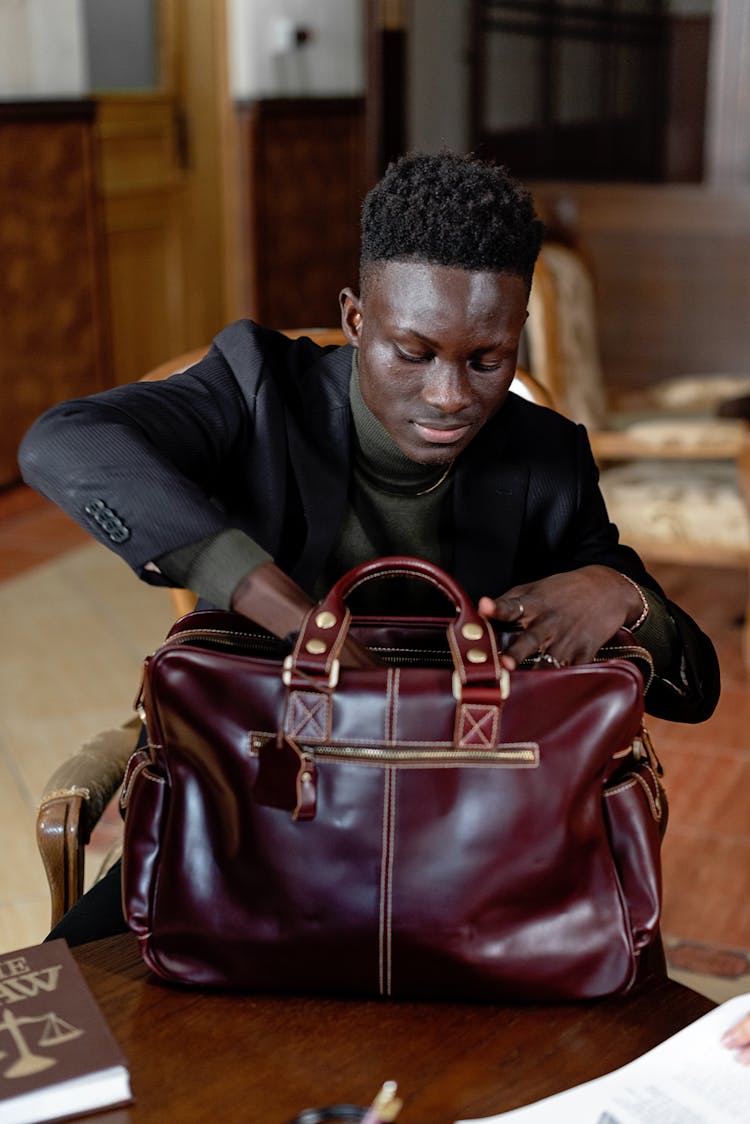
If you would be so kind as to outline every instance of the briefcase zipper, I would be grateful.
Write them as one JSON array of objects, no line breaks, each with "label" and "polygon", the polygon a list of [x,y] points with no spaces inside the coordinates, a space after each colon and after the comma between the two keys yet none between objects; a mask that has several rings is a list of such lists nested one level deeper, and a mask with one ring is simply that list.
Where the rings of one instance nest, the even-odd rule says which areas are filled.
[{"label": "briefcase zipper", "polygon": [[[233,633],[221,628],[192,628],[187,632],[178,633],[164,641],[163,647],[203,640],[233,648],[244,649],[269,649],[283,645],[283,641],[277,640],[272,636],[261,636],[250,633]],[[398,662],[419,664],[426,660],[439,662],[449,668],[452,663],[451,652],[440,649],[408,649],[372,644],[371,651],[387,655]],[[637,645],[626,646],[604,647],[605,655],[595,655],[593,663],[604,663],[617,659],[638,659],[650,667],[649,686],[654,673],[651,652]],[[524,669],[535,668],[536,662],[532,655],[517,666]]]},{"label": "briefcase zipper", "polygon": [[369,761],[386,764],[407,762],[424,764],[432,761],[449,762],[456,765],[478,763],[523,763],[537,765],[539,757],[539,749],[535,742],[513,748],[477,749],[437,749],[433,746],[412,748],[341,746],[316,746],[304,745],[300,747],[305,757],[312,759],[330,758]]},{"label": "briefcase zipper", "polygon": [[[229,648],[241,648],[253,650],[280,648],[287,648],[283,641],[272,637],[230,632],[225,630],[214,630],[204,629],[181,632],[165,640],[161,647],[176,646],[202,640]],[[425,660],[430,661],[429,665],[452,666],[453,661],[449,652],[437,649],[412,649],[394,648],[387,646],[372,645],[371,650],[376,653],[390,656],[399,665],[413,664],[425,667]],[[268,651],[268,658],[274,658],[274,652]]]},{"label": "briefcase zipper", "polygon": [[262,636],[246,633],[236,633],[223,630],[192,630],[179,633],[166,639],[160,647],[176,646],[182,644],[188,644],[197,640],[202,640],[232,648],[237,647],[253,649],[277,647],[284,647],[283,641],[270,636]]},{"label": "briefcase zipper", "polygon": [[655,675],[655,669],[653,659],[650,652],[645,648],[638,646],[616,646],[608,650],[608,654],[594,656],[593,663],[605,663],[617,658],[633,658],[648,665],[649,671],[648,679],[644,682],[644,693],[649,689]]},{"label": "briefcase zipper", "polygon": [[[167,639],[162,646],[175,646],[199,640],[204,640],[230,648],[239,647],[252,650],[265,649],[283,646],[283,641],[271,637],[221,630],[204,629],[185,631]],[[436,649],[406,649],[372,645],[373,652],[389,656],[400,665],[410,665],[425,666],[425,659],[432,664],[451,666],[453,661],[449,652]],[[655,674],[653,660],[649,652],[640,646],[619,646],[610,650],[612,654],[594,656],[593,663],[604,663],[614,658],[636,658],[648,665],[650,672],[644,690],[648,689]],[[533,657],[529,657],[519,664],[520,669],[529,669],[538,667]],[[269,658],[275,658],[269,653]]]}]

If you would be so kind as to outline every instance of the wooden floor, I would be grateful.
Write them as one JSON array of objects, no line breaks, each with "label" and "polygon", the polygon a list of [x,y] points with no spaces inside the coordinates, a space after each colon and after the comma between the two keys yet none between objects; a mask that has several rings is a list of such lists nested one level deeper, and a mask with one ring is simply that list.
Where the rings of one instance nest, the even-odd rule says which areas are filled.
[{"label": "wooden floor", "polygon": [[[160,642],[170,622],[170,606],[164,592],[139,584],[118,559],[94,543],[65,516],[24,489],[0,496],[0,619],[3,623],[3,664],[0,682],[0,857],[0,952],[42,939],[47,927],[47,890],[33,839],[36,795],[54,766],[88,736],[129,716],[143,656]],[[664,846],[665,897],[663,927],[672,974],[719,1000],[750,987],[750,691],[741,658],[739,622],[747,596],[746,575],[740,571],[663,566],[653,569],[671,596],[693,614],[715,641],[722,666],[723,694],[715,716],[694,727],[651,720],[650,731],[664,766],[671,819]],[[95,842],[95,854],[104,853],[119,829],[116,815],[109,813]]]}]

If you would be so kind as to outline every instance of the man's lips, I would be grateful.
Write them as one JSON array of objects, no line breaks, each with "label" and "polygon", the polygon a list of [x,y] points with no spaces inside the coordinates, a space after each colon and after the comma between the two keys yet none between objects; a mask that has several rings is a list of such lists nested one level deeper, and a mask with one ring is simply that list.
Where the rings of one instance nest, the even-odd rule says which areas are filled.
[{"label": "man's lips", "polygon": [[415,420],[413,424],[415,429],[422,439],[430,443],[447,444],[457,443],[463,437],[470,427],[469,423],[448,427],[435,425]]}]

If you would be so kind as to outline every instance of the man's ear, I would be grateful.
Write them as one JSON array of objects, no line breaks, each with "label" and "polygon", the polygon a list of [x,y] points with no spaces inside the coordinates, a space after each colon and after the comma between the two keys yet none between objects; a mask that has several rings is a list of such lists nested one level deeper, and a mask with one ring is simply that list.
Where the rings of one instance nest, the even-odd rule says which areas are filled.
[{"label": "man's ear", "polygon": [[362,321],[361,299],[349,288],[344,288],[339,295],[339,301],[341,312],[341,323],[342,329],[350,344],[355,347],[359,347]]}]

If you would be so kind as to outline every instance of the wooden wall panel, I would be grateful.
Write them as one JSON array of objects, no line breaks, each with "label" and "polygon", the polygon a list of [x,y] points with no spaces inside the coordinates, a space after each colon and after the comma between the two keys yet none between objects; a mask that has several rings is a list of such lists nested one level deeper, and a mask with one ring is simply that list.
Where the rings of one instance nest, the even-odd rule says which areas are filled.
[{"label": "wooden wall panel", "polygon": [[360,99],[309,98],[260,101],[238,107],[243,163],[243,200],[246,254],[245,304],[248,315],[271,327],[329,326],[339,323],[338,294],[342,286],[358,284],[359,216],[364,187],[364,102]]},{"label": "wooden wall panel", "polygon": [[30,424],[45,409],[63,399],[97,391],[104,386],[107,361],[107,320],[102,279],[102,250],[94,178],[92,128],[93,104],[87,102],[7,104],[0,105],[0,400],[3,421],[0,430],[0,487],[18,479],[16,456],[19,441]]},{"label": "wooden wall panel", "polygon": [[638,185],[551,183],[532,186],[541,214],[587,254],[595,272],[599,309],[600,344],[606,377],[613,384],[634,387],[674,375],[711,372],[750,373],[750,318],[747,313],[750,288],[750,187],[721,190],[695,184]]},{"label": "wooden wall panel", "polygon": [[174,99],[167,95],[145,94],[141,95],[112,95],[98,98],[96,126],[101,160],[101,185],[105,223],[108,287],[110,300],[113,361],[108,380],[110,385],[132,381],[166,358],[185,350],[186,324],[182,238],[181,198],[184,180],[179,165],[175,131]]}]

